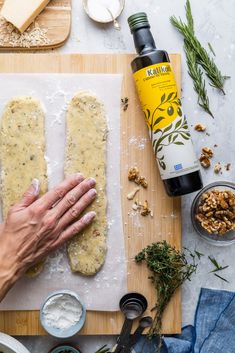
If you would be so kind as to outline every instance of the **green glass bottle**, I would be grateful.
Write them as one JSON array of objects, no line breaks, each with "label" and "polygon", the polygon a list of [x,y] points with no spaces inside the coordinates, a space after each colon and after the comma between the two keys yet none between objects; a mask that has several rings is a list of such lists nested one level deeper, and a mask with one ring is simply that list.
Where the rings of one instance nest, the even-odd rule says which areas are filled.
[{"label": "green glass bottle", "polygon": [[128,21],[138,55],[131,63],[134,78],[141,103],[144,112],[159,170],[167,192],[169,196],[179,196],[199,190],[203,187],[200,171],[199,164],[195,154],[186,118],[183,113],[181,102],[173,72],[172,71],[168,54],[165,50],[157,50],[150,28],[146,13],[138,13],[129,17]]}]

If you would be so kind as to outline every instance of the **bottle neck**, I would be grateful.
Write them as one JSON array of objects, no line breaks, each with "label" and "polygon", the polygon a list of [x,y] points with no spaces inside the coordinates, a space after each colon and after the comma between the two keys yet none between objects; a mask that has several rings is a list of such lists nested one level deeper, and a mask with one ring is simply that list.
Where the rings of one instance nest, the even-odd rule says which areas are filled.
[{"label": "bottle neck", "polygon": [[156,47],[154,39],[150,30],[148,27],[144,27],[142,28],[141,28],[134,30],[132,34],[133,34],[135,46],[137,53],[140,55],[146,54],[151,51],[156,50]]}]

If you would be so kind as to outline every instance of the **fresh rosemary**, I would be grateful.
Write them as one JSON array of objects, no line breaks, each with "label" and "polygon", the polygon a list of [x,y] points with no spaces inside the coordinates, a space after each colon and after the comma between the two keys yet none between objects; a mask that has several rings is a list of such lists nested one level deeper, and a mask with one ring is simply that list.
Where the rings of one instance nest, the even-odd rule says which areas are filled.
[{"label": "fresh rosemary", "polygon": [[201,108],[205,111],[212,117],[214,118],[214,117],[210,109],[210,107],[209,98],[207,93],[205,80],[203,77],[203,72],[199,65],[198,65],[195,52],[188,46],[186,42],[184,48],[185,49],[186,57],[188,68],[188,72],[193,81],[194,89],[198,96],[198,103]]},{"label": "fresh rosemary", "polygon": [[208,256],[208,258],[214,266],[214,269],[209,273],[212,273],[217,277],[226,282],[229,283],[229,281],[221,276],[217,274],[219,273],[216,272],[222,271],[228,268],[229,266],[230,265],[222,266],[220,265],[214,257]]},{"label": "fresh rosemary", "polygon": [[95,353],[106,353],[111,352],[111,349],[106,346],[108,345],[103,345],[102,347],[98,349]]},{"label": "fresh rosemary", "polygon": [[165,241],[154,243],[144,248],[135,258],[135,262],[140,263],[145,262],[151,273],[150,279],[155,287],[156,293],[156,305],[152,310],[156,311],[152,326],[149,332],[149,336],[150,338],[161,333],[162,319],[164,311],[176,290],[178,288],[183,284],[185,280],[190,280],[191,276],[196,270],[197,266],[194,261],[190,264],[187,260],[186,255],[173,247]]},{"label": "fresh rosemary", "polygon": [[210,81],[211,86],[220,90],[225,95],[224,88],[225,81],[229,77],[223,76],[221,72],[207,51],[201,44],[194,33],[193,18],[191,10],[190,1],[188,0],[186,2],[186,10],[187,24],[183,23],[183,22],[180,18],[178,19],[174,16],[170,17],[170,21],[173,26],[183,35],[185,42],[185,47],[187,51],[189,47],[195,53],[196,59],[197,64],[201,66],[205,71],[206,74]]}]

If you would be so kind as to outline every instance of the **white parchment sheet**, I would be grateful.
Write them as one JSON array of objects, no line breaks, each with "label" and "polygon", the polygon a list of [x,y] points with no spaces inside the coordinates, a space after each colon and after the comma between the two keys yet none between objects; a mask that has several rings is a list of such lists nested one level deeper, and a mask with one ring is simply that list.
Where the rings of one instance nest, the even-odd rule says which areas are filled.
[{"label": "white parchment sheet", "polygon": [[45,109],[46,137],[46,158],[48,166],[49,188],[51,188],[63,179],[63,170],[66,130],[66,111],[68,102],[80,90],[87,90],[96,94],[98,98],[102,100],[105,106],[109,128],[107,154],[107,186],[108,206],[107,210],[108,224],[108,252],[105,264],[101,270],[96,276],[89,278],[71,273],[68,262],[65,249],[58,251],[50,256],[43,272],[35,279],[22,278],[12,289],[0,305],[0,310],[38,310],[46,296],[53,291],[63,289],[69,289],[77,292],[89,310],[98,310],[113,311],[118,310],[119,299],[127,290],[127,275],[125,258],[120,191],[120,107],[122,75],[88,74],[0,74],[0,117],[7,101],[16,96],[30,95],[40,99]]}]

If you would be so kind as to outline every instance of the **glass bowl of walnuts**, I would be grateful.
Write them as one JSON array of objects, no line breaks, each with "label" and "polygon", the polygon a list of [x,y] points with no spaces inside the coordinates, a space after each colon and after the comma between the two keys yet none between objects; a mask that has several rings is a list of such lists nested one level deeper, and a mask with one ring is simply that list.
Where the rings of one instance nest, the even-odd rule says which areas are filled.
[{"label": "glass bowl of walnuts", "polygon": [[197,195],[192,203],[191,214],[192,222],[195,229],[199,236],[211,244],[219,246],[227,246],[235,243],[235,184],[230,182],[221,182],[223,181],[210,184],[202,189]]}]

